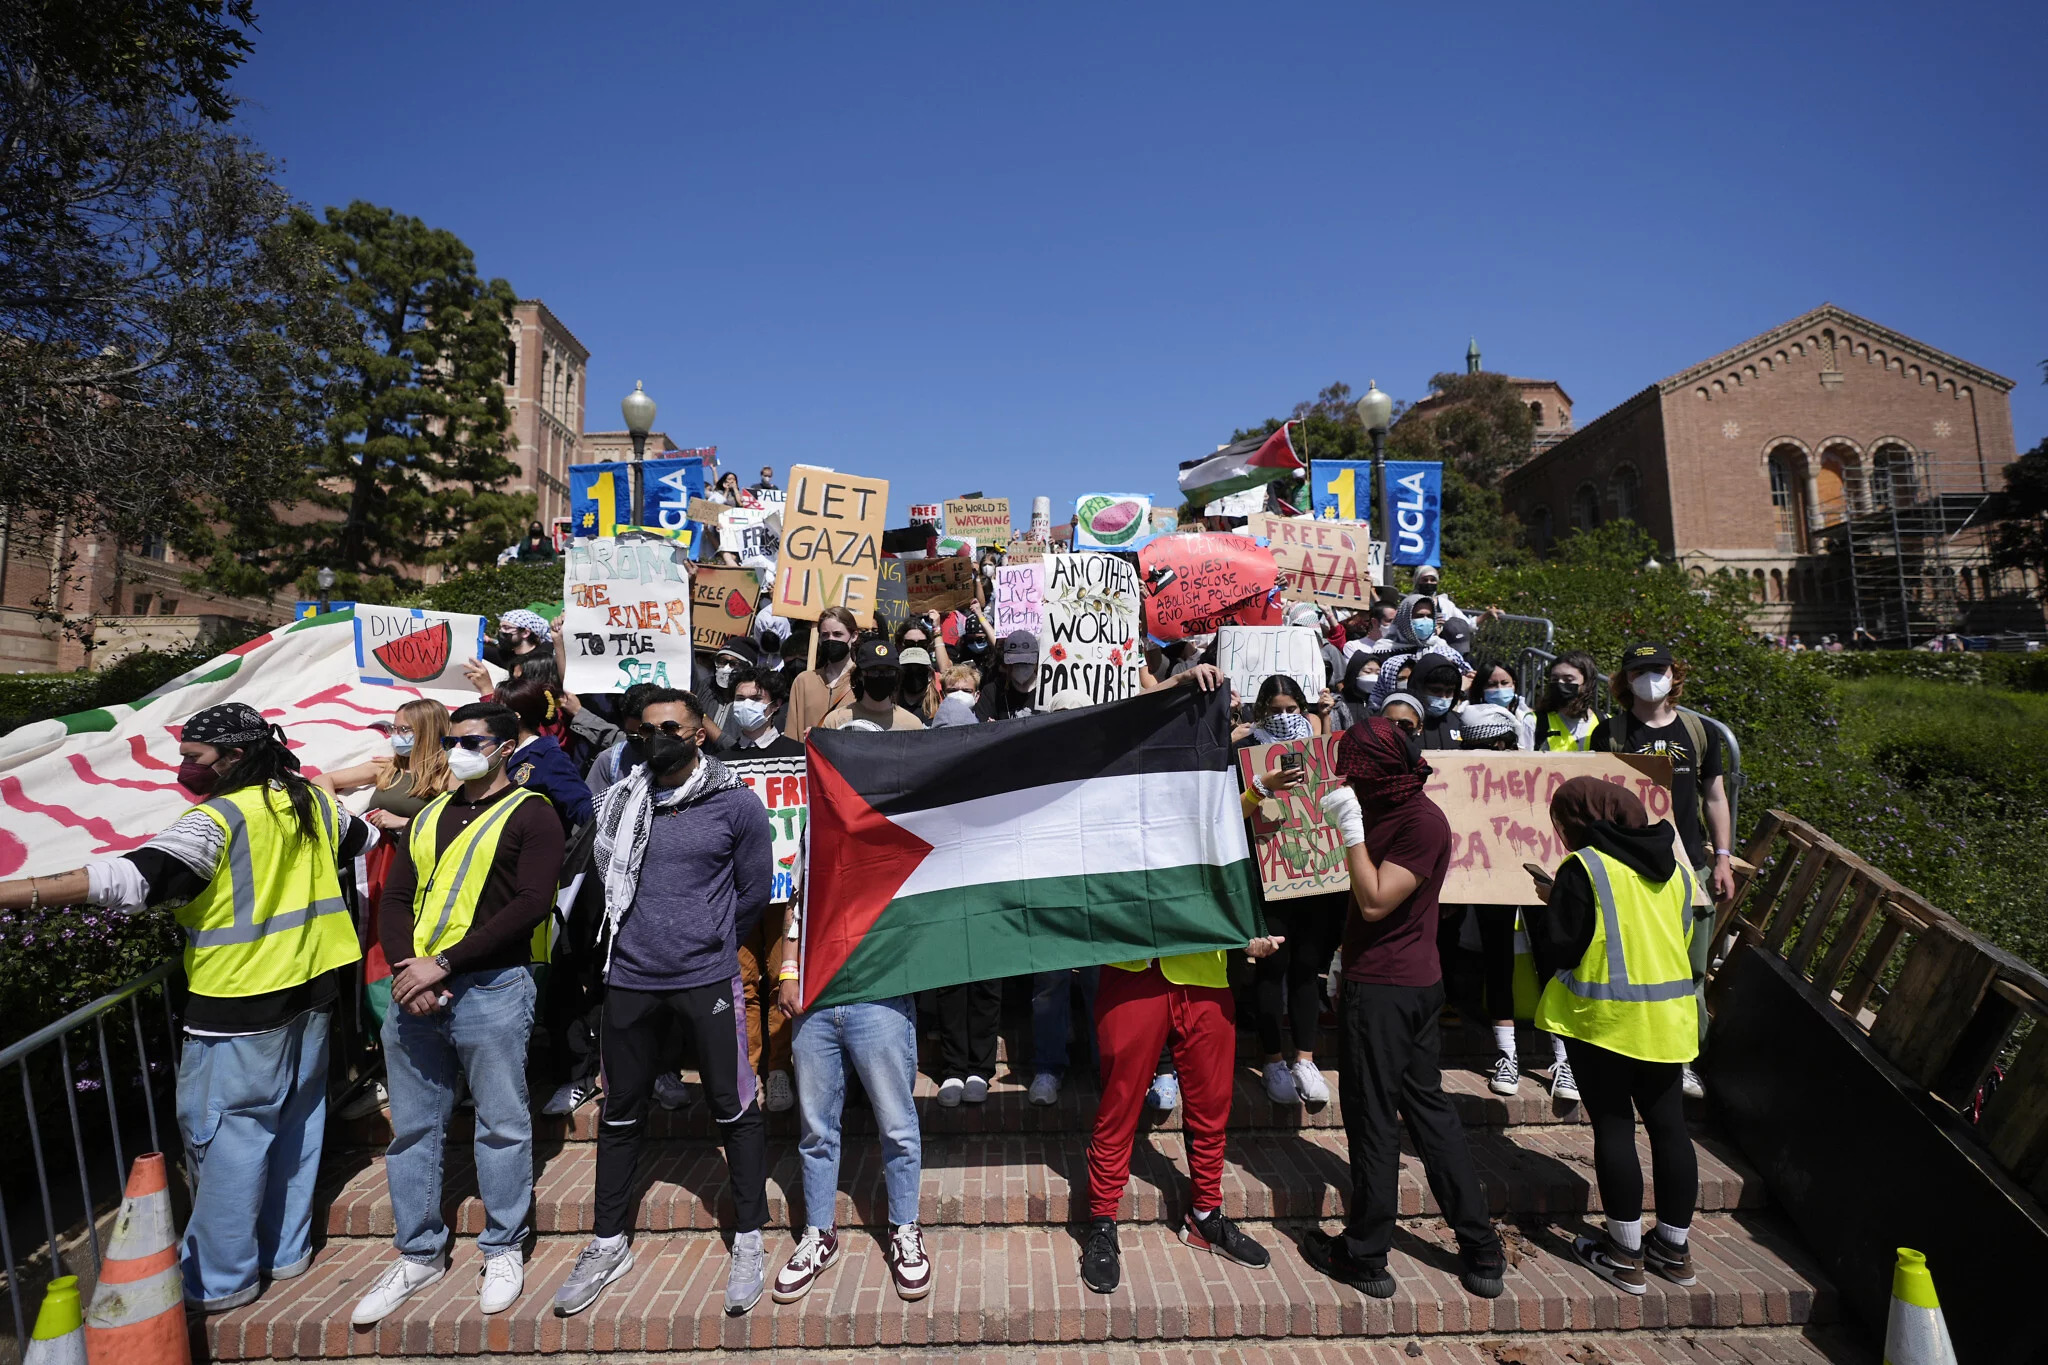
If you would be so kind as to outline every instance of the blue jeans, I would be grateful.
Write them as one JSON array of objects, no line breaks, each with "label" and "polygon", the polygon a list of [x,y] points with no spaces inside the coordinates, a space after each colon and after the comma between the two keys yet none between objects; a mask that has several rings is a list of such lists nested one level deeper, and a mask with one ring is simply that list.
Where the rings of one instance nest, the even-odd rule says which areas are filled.
[{"label": "blue jeans", "polygon": [[407,1260],[438,1265],[451,1235],[442,1216],[444,1146],[455,1103],[458,1070],[475,1102],[474,1160],[487,1224],[478,1241],[485,1258],[519,1252],[528,1228],[533,1186],[532,1130],[525,1064],[537,993],[533,973],[524,966],[451,976],[440,988],[454,997],[449,1005],[429,1015],[412,1015],[394,1003],[382,1030],[393,1136],[385,1158],[395,1221],[395,1246]]},{"label": "blue jeans", "polygon": [[1071,989],[1077,974],[1084,1001],[1083,1032],[1087,1045],[1087,1062],[1092,1066],[1097,1058],[1092,1019],[1100,968],[1094,967],[1034,973],[1033,978],[1032,1007],[1032,1047],[1034,1072],[1064,1076],[1069,1066],[1069,1035],[1071,1019]]},{"label": "blue jeans", "polygon": [[179,1127],[198,1184],[183,1246],[183,1280],[187,1298],[208,1307],[258,1289],[261,1275],[297,1273],[310,1260],[312,1200],[320,1163],[326,1114],[329,1013],[312,1010],[283,1027],[256,1035],[216,1038],[186,1036],[176,1085]]},{"label": "blue jeans", "polygon": [[851,1061],[872,1103],[882,1143],[889,1220],[893,1225],[918,1222],[922,1132],[912,1099],[918,1059],[914,1005],[908,996],[881,1001],[815,1009],[796,1018],[792,1049],[801,1114],[800,1158],[808,1225],[826,1230],[835,1226],[847,1062]]}]

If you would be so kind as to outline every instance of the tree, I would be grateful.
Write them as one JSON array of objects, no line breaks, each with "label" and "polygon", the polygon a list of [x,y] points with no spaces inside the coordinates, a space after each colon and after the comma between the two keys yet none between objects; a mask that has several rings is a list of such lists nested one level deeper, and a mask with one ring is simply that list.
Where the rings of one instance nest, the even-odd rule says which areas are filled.
[{"label": "tree", "polygon": [[1444,468],[1442,546],[1445,560],[1463,563],[1511,564],[1525,560],[1519,523],[1503,506],[1498,483],[1505,473],[1528,458],[1535,424],[1517,389],[1505,376],[1488,373],[1439,373],[1430,380],[1434,398],[1426,408],[1411,406],[1395,421],[1386,442],[1389,458],[1442,461]]},{"label": "tree", "polygon": [[351,320],[350,335],[328,353],[331,371],[321,389],[324,422],[308,474],[294,490],[305,502],[336,516],[287,520],[269,511],[241,516],[215,544],[209,575],[224,586],[307,582],[320,566],[337,572],[336,596],[375,600],[420,587],[417,570],[428,564],[463,566],[487,563],[518,536],[533,512],[533,499],[498,491],[515,466],[505,458],[510,419],[501,384],[515,294],[504,280],[479,278],[471,250],[452,233],[375,205],[357,202],[317,219],[301,211],[294,224],[296,234],[323,254]]},{"label": "tree", "polygon": [[235,106],[223,83],[248,50],[249,0],[24,0],[0,8],[0,338],[0,499],[17,531],[26,521],[133,545],[148,534],[184,530],[200,505],[240,509],[296,476],[312,434],[310,398],[323,368],[321,349],[336,338],[319,251],[290,227],[291,205],[266,158],[225,126]]},{"label": "tree", "polygon": [[2015,569],[2033,574],[2037,594],[2048,600],[2048,438],[2044,440],[2006,467],[2003,502],[1993,544],[1993,565],[2000,570]]}]

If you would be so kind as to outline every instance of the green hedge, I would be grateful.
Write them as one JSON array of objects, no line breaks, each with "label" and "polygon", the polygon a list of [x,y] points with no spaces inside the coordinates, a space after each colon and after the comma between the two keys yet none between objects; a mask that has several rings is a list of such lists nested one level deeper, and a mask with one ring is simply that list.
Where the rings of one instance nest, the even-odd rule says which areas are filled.
[{"label": "green hedge", "polygon": [[1830,653],[1809,651],[1794,657],[1807,666],[1836,679],[1903,678],[1994,688],[2019,692],[2048,692],[2048,653],[1994,652],[1932,652],[1909,650]]},{"label": "green hedge", "polygon": [[23,674],[0,676],[0,734],[31,722],[111,705],[132,704],[159,686],[254,636],[247,631],[234,635],[216,635],[200,644],[173,650],[134,650],[106,669],[58,674]]},{"label": "green hedge", "polygon": [[560,562],[544,564],[514,564],[471,571],[433,586],[400,604],[444,611],[468,613],[494,618],[506,611],[561,599],[565,572]]}]

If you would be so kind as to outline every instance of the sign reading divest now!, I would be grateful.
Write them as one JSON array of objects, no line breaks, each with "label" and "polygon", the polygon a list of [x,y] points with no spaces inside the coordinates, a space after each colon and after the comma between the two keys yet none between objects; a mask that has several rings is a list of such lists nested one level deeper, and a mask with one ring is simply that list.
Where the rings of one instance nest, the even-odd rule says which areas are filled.
[{"label": "sign reading divest now!", "polygon": [[681,552],[673,542],[650,537],[644,540],[582,539],[572,542],[564,559],[564,625],[568,656],[565,690],[578,693],[618,693],[637,683],[687,688],[692,682],[692,584],[685,567],[675,561]]},{"label": "sign reading divest now!", "polygon": [[880,547],[886,521],[888,482],[799,465],[792,468],[775,584],[774,612],[783,619],[815,621],[827,607],[846,606],[863,624],[873,624],[881,561]]}]

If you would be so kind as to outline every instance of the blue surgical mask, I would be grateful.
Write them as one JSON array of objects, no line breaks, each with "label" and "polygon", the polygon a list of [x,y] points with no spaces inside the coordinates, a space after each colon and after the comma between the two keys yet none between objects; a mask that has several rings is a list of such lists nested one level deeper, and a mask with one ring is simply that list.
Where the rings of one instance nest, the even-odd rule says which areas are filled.
[{"label": "blue surgical mask", "polygon": [[409,734],[393,734],[389,740],[396,756],[408,756],[413,751],[415,744],[415,735]]},{"label": "blue surgical mask", "polygon": [[1504,707],[1510,707],[1516,699],[1515,690],[1511,687],[1492,687],[1484,690],[1483,695],[1485,701],[1491,704]]},{"label": "blue surgical mask", "polygon": [[1436,624],[1432,618],[1418,618],[1411,621],[1411,630],[1417,641],[1426,643],[1435,637]]},{"label": "blue surgical mask", "polygon": [[1425,705],[1428,715],[1433,718],[1443,716],[1449,712],[1453,704],[1453,698],[1430,696],[1425,699]]}]

